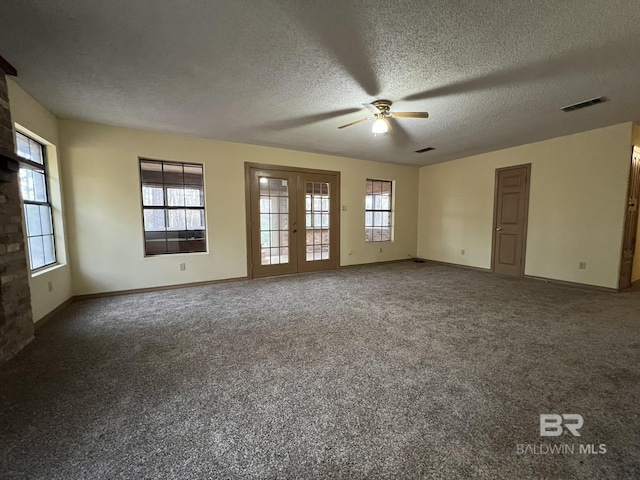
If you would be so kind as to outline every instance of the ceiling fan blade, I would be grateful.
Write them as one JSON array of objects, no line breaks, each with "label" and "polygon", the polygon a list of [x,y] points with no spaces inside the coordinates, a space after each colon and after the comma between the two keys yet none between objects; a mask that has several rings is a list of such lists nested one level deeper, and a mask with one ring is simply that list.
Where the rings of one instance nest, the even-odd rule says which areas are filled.
[{"label": "ceiling fan blade", "polygon": [[265,122],[262,126],[269,131],[276,131],[297,128],[328,120],[334,120],[335,117],[360,112],[361,108],[349,108],[347,109],[343,109],[323,112],[291,118],[287,118]]},{"label": "ceiling fan blade", "polygon": [[425,119],[429,117],[429,114],[426,112],[393,112],[389,114],[393,118],[425,118]]},{"label": "ceiling fan blade", "polygon": [[371,113],[372,113],[377,116],[378,115],[382,113],[380,109],[376,106],[372,104],[368,103],[369,104],[364,104],[362,105],[371,111]]},{"label": "ceiling fan blade", "polygon": [[341,129],[359,124],[371,120],[371,118],[364,118],[366,119],[362,119],[343,125],[338,127],[338,129]]}]

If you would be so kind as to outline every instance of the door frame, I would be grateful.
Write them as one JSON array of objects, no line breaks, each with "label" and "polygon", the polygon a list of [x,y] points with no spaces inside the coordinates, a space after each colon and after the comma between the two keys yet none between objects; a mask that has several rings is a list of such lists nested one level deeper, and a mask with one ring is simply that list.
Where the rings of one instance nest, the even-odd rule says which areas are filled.
[{"label": "door frame", "polygon": [[493,218],[491,235],[492,237],[491,260],[491,272],[495,274],[496,240],[497,216],[498,201],[499,173],[504,171],[523,168],[526,168],[525,195],[525,203],[524,222],[523,237],[522,254],[519,277],[524,277],[525,273],[526,254],[528,227],[528,218],[530,199],[531,171],[531,163],[499,168],[495,169],[494,190],[494,197]]},{"label": "door frame", "polygon": [[[289,241],[289,261],[285,263],[281,263],[274,265],[262,266],[257,257],[260,257],[261,249],[255,250],[249,248],[248,252],[252,268],[252,277],[261,277],[293,274],[298,272],[298,255],[292,255],[292,248],[297,251],[297,239],[298,235],[293,233],[299,228],[296,223],[298,221],[297,202],[298,196],[297,191],[298,175],[293,172],[285,170],[254,168],[249,168],[249,182],[248,187],[251,194],[256,194],[258,199],[260,198],[260,183],[255,183],[261,175],[269,178],[286,179],[289,185],[288,191]],[[249,219],[260,219],[260,202],[249,203]],[[261,272],[257,270],[269,269],[269,273]],[[252,228],[250,236],[257,232]],[[250,227],[256,226],[249,222]]]},{"label": "door frame", "polygon": [[[636,186],[633,182],[634,166],[636,157],[640,159],[640,147],[633,145],[631,151],[631,159],[627,184],[625,200],[625,210],[623,230],[623,238],[621,248],[621,258],[618,279],[618,291],[634,286],[633,278],[634,270],[634,260],[635,256],[640,255],[640,253],[636,247],[638,244],[638,239],[637,237],[640,226],[640,219],[639,214],[640,210],[640,206],[636,205],[635,221],[633,225],[629,225],[629,199],[640,197],[640,182]],[[626,260],[629,260],[631,264],[630,279],[630,285],[626,286],[622,286],[622,278],[624,265]],[[631,245],[632,250],[632,254],[630,259],[625,258],[625,248],[626,237],[636,234],[636,241],[634,245]],[[636,191],[631,191],[633,187]],[[627,228],[631,226],[631,231]]]},{"label": "door frame", "polygon": [[296,173],[331,175],[336,176],[337,184],[334,201],[333,197],[331,202],[336,201],[337,207],[335,233],[337,240],[335,245],[330,245],[335,252],[337,269],[340,269],[340,243],[341,205],[340,201],[341,181],[341,173],[338,171],[324,170],[280,165],[245,162],[245,218],[246,240],[247,276],[248,279],[254,279],[252,256],[252,248],[251,201],[251,169],[275,170]]}]

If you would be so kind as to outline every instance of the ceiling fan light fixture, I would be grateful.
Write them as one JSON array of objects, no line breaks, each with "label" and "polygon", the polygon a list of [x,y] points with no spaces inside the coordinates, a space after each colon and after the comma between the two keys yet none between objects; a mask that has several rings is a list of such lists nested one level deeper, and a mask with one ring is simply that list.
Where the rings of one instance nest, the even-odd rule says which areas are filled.
[{"label": "ceiling fan light fixture", "polygon": [[388,132],[388,125],[386,121],[381,117],[378,117],[374,122],[372,126],[372,133],[377,134],[383,134]]}]

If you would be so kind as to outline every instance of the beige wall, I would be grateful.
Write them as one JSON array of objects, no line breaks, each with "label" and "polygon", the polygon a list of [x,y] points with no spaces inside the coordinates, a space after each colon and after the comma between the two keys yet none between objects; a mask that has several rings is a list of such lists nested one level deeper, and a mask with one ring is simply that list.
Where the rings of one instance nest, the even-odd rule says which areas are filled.
[{"label": "beige wall", "polygon": [[29,281],[31,293],[31,300],[34,322],[40,319],[72,296],[71,282],[71,272],[67,260],[63,202],[60,177],[61,172],[58,154],[59,150],[58,125],[57,118],[9,78],[7,78],[12,117],[17,129],[35,138],[46,146],[47,161],[50,181],[49,188],[53,211],[55,238],[58,261],[58,265],[43,270],[30,276]]},{"label": "beige wall", "polygon": [[[341,203],[348,209],[341,212],[341,265],[347,265],[407,258],[416,254],[418,177],[418,168],[285,150],[224,142],[66,120],[60,120],[65,189],[74,289],[75,294],[83,294],[241,277],[247,274],[246,255],[244,163],[249,162],[341,171]],[[138,156],[156,159],[203,163],[205,167],[206,207],[209,253],[144,257],[138,161]],[[395,241],[390,243],[364,244],[364,207],[365,181],[367,177],[394,180],[396,185]],[[186,271],[178,271],[181,262],[186,263]]]},{"label": "beige wall", "polygon": [[[490,269],[495,168],[532,163],[532,178],[525,274],[608,287],[617,287],[629,154],[629,139],[640,145],[640,127],[628,123],[421,168],[408,167],[330,156],[106,126],[57,118],[9,79],[9,90],[14,120],[18,127],[47,144],[55,215],[56,239],[61,265],[35,275],[30,280],[35,321],[74,295],[241,277],[246,275],[245,209],[244,200],[244,162],[250,162],[341,171],[341,201],[346,210],[341,212],[341,266],[406,258],[410,255]],[[144,258],[138,166],[138,157],[204,163],[205,169],[209,253]],[[395,235],[393,243],[371,244],[364,243],[364,191],[366,178],[394,179],[396,196]],[[636,257],[634,280],[640,279],[640,255]],[[587,261],[587,270],[576,268],[580,261]],[[187,271],[178,271],[181,262],[187,263]],[[63,213],[62,182],[66,205]]]},{"label": "beige wall", "polygon": [[[625,207],[625,200],[630,158],[631,123],[627,123],[425,167],[420,169],[418,239],[418,255],[424,258],[484,268],[491,268],[491,254],[495,168],[532,163],[529,216],[525,274],[535,276],[613,288],[618,286]],[[587,270],[579,270],[577,264],[582,261],[587,262]]]}]

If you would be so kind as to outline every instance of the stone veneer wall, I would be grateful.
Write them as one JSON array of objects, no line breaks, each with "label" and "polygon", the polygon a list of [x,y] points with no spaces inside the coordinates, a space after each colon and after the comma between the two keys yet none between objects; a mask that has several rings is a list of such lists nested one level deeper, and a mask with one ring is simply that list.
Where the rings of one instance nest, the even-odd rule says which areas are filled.
[{"label": "stone veneer wall", "polygon": [[[16,164],[13,160],[0,162],[0,365],[12,357],[33,339],[34,329],[33,325],[28,277],[29,273],[25,249],[22,222],[22,209]],[[0,69],[0,151],[15,152],[13,131],[5,73]],[[15,168],[5,168],[12,164]]]}]

